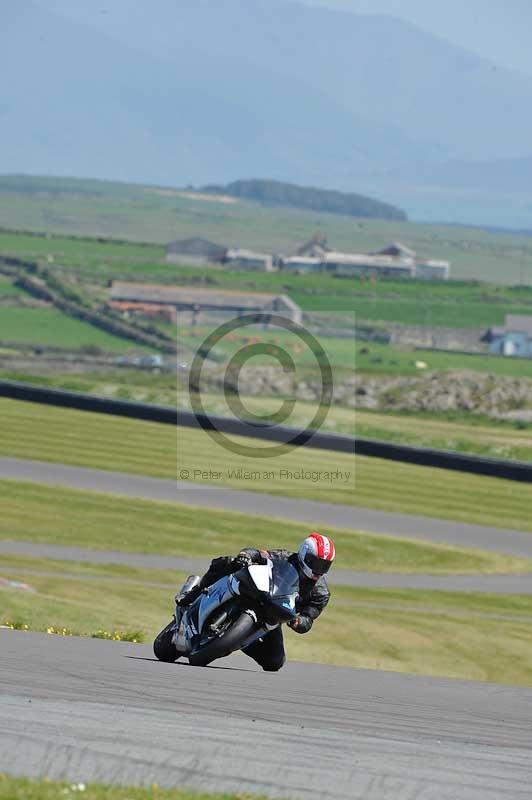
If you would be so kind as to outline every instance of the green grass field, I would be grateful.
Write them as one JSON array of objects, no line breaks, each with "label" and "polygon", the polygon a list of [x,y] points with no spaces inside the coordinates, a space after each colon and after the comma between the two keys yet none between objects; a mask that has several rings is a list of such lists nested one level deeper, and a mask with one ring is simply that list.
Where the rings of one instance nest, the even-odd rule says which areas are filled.
[{"label": "green grass field", "polygon": [[18,298],[23,296],[24,292],[13,284],[11,280],[1,275],[0,276],[0,300],[11,298]]},{"label": "green grass field", "polygon": [[[532,359],[517,359],[485,354],[466,354],[387,345],[375,342],[366,343],[354,339],[316,335],[336,375],[341,377],[355,370],[363,374],[402,376],[412,376],[421,374],[415,362],[424,361],[429,371],[445,371],[461,369],[504,376],[532,378]],[[55,308],[35,308],[23,306],[9,306],[0,309],[0,340],[11,342],[58,346],[74,350],[84,346],[96,346],[107,352],[123,352],[127,350],[147,350],[142,345],[107,333],[96,327],[67,315]],[[253,340],[272,343],[282,347],[289,352],[298,368],[318,374],[316,358],[308,348],[296,341],[293,335],[275,331],[254,333],[251,329],[245,333],[232,335],[231,341],[222,340],[215,349],[222,359],[227,359],[240,346]],[[212,329],[202,327],[192,331],[187,329],[180,330],[178,340],[184,347],[197,349]],[[2,295],[2,285],[0,281],[0,296],[17,297],[16,288],[5,284],[6,294]],[[159,324],[166,334],[175,335],[174,325]],[[270,357],[262,356],[255,363],[278,365]]]},{"label": "green grass field", "polygon": [[260,797],[247,794],[215,794],[176,789],[166,790],[155,784],[150,788],[111,786],[97,783],[75,783],[52,781],[47,778],[40,780],[10,777],[0,773],[0,800],[56,800],[61,797],[65,800],[73,800],[82,796],[84,800],[155,800],[221,800],[261,800]]},{"label": "green grass field", "polygon": [[85,322],[73,318],[53,308],[9,307],[0,308],[0,341],[55,346],[73,350],[89,346],[96,346],[106,352],[117,353],[129,350],[147,350],[134,342],[110,334]]},{"label": "green grass field", "polygon": [[94,237],[61,236],[50,233],[38,234],[0,230],[0,249],[4,253],[30,260],[47,260],[48,264],[63,263],[77,267],[96,267],[105,262],[119,266],[121,262],[134,263],[143,261],[147,263],[164,259],[165,251],[162,245],[123,241],[107,241]]},{"label": "green grass field", "polygon": [[72,179],[24,177],[0,177],[0,214],[5,228],[88,236],[103,236],[162,244],[170,240],[200,235],[219,242],[275,252],[291,252],[318,232],[326,233],[332,246],[340,250],[369,252],[384,246],[395,240],[400,240],[424,256],[451,259],[453,277],[474,278],[508,284],[532,283],[532,240],[527,236],[488,232],[474,228],[363,220],[328,214],[261,206],[244,202],[219,203],[214,199],[193,198],[178,190],[118,183]]},{"label": "green grass field", "polygon": [[[532,358],[509,358],[487,354],[468,354],[436,351],[427,349],[388,345],[375,342],[364,342],[350,338],[331,337],[316,335],[335,373],[341,375],[355,370],[360,373],[399,376],[412,376],[422,374],[415,362],[422,361],[427,365],[426,371],[445,371],[461,369],[512,377],[532,377]],[[317,373],[317,363],[315,355],[292,334],[274,330],[270,332],[258,331],[248,328],[242,334],[236,333],[220,341],[215,350],[227,359],[242,346],[253,341],[275,344],[289,352],[296,366]],[[179,329],[178,342],[197,351],[212,328],[200,327],[196,329]],[[254,360],[258,364],[277,364],[270,356],[263,356]]]},{"label": "green grass field", "polygon": [[[521,359],[506,358],[501,356],[478,354],[467,354],[419,349],[414,350],[375,343],[362,344],[356,341],[357,350],[356,359],[357,370],[363,373],[398,375],[419,375],[420,371],[415,365],[415,361],[425,361],[428,371],[468,370],[504,376],[519,377],[532,377],[532,359]],[[369,351],[361,354],[360,349]]]},{"label": "green grass field", "polygon": [[488,419],[471,419],[471,415],[457,414],[455,419],[438,418],[434,415],[414,414],[407,415],[360,411],[356,411],[356,431],[358,436],[440,449],[446,449],[498,458],[532,461],[532,426],[516,426],[512,423],[498,424]]},{"label": "green grass field", "polygon": [[[206,433],[181,428],[176,431],[170,426],[31,404],[3,399],[0,404],[3,422],[3,434],[0,440],[0,455],[78,465],[174,479],[181,469],[189,469],[192,480],[254,491],[348,504],[522,530],[532,530],[532,486],[509,481],[391,462],[359,456],[354,459],[346,455],[301,448],[274,459],[260,459],[237,456],[214,444]],[[315,481],[312,476],[303,480],[295,474],[301,470],[339,470],[351,474],[345,482]],[[248,480],[229,475],[228,471],[237,468],[272,471],[271,477]],[[220,470],[220,478],[195,473],[209,470]],[[294,474],[285,476],[280,473],[281,468]]]},{"label": "green grass field", "polygon": [[[0,495],[2,502],[2,516],[0,520],[0,539],[30,541],[43,543],[186,557],[201,557],[208,559],[219,553],[237,553],[243,546],[280,547],[296,547],[307,529],[305,525],[286,522],[281,527],[277,521],[236,513],[202,510],[200,514],[194,506],[138,500],[89,492],[46,487],[38,484],[0,480]],[[338,567],[365,571],[449,574],[500,574],[532,571],[532,563],[527,560],[473,550],[332,529],[338,552]],[[2,556],[3,569],[11,563],[39,569],[40,560],[34,562]],[[169,582],[172,574],[154,573],[150,569],[147,575]],[[120,567],[122,577],[136,575],[130,568]],[[86,569],[78,564],[78,571]]]}]

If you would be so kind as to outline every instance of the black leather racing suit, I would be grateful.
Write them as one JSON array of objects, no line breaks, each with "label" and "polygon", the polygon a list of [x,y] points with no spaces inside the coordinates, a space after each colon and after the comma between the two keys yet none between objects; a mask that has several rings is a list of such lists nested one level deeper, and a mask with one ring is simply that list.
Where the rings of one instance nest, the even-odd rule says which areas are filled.
[{"label": "black leather racing suit", "polygon": [[[293,629],[300,633],[307,633],[311,628],[314,621],[323,611],[330,599],[330,592],[324,576],[316,580],[308,578],[301,569],[297,553],[282,549],[263,551],[253,548],[244,548],[237,557],[225,556],[213,559],[209,568],[203,577],[198,587],[191,594],[198,595],[201,590],[211,585],[222,577],[228,575],[242,567],[239,557],[248,557],[251,563],[262,563],[265,556],[286,559],[295,567],[299,575],[299,595],[296,603],[297,621]],[[281,625],[242,651],[257,662],[266,671],[278,671],[286,661]]]}]

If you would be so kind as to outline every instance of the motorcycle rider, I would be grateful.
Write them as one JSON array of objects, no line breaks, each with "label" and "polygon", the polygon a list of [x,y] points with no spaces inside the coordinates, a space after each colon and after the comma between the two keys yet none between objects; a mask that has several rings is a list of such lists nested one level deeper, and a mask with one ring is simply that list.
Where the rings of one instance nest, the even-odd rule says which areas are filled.
[{"label": "motorcycle rider", "polygon": [[[236,557],[224,556],[213,559],[201,582],[177,602],[182,608],[192,604],[204,590],[222,577],[226,576],[245,566],[264,563],[266,557],[286,559],[299,573],[299,593],[296,605],[297,616],[287,624],[296,632],[302,634],[309,632],[314,622],[329,602],[330,593],[325,577],[335,558],[335,548],[331,538],[312,531],[303,541],[296,552],[282,549],[265,551],[254,548],[243,548]],[[266,671],[279,671],[286,661],[281,625],[246,647],[243,652],[252,658]]]}]

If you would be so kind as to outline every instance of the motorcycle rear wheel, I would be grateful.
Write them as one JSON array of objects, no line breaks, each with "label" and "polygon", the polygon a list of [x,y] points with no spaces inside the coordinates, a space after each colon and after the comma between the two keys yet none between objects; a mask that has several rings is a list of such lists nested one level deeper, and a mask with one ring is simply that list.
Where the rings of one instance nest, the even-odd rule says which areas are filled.
[{"label": "motorcycle rear wheel", "polygon": [[194,666],[206,666],[216,659],[222,658],[239,649],[247,637],[252,633],[256,623],[249,613],[243,612],[228,629],[223,635],[210,642],[198,652],[189,656],[189,663]]},{"label": "motorcycle rear wheel", "polygon": [[154,641],[153,646],[154,653],[158,660],[169,663],[177,661],[178,656],[177,651],[172,641],[172,638],[175,631],[175,619],[173,619],[157,636]]}]

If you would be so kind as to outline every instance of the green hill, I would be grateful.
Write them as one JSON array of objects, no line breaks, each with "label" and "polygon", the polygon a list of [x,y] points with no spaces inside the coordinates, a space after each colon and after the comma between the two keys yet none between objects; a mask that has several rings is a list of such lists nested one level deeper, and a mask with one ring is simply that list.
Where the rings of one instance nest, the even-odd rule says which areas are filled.
[{"label": "green hill", "polygon": [[389,204],[362,195],[295,185],[283,182],[268,180],[252,179],[235,181],[224,186],[206,186],[201,190],[208,193],[227,195],[269,205],[291,207],[313,211],[318,211],[355,217],[403,221],[408,219],[404,211]]}]

